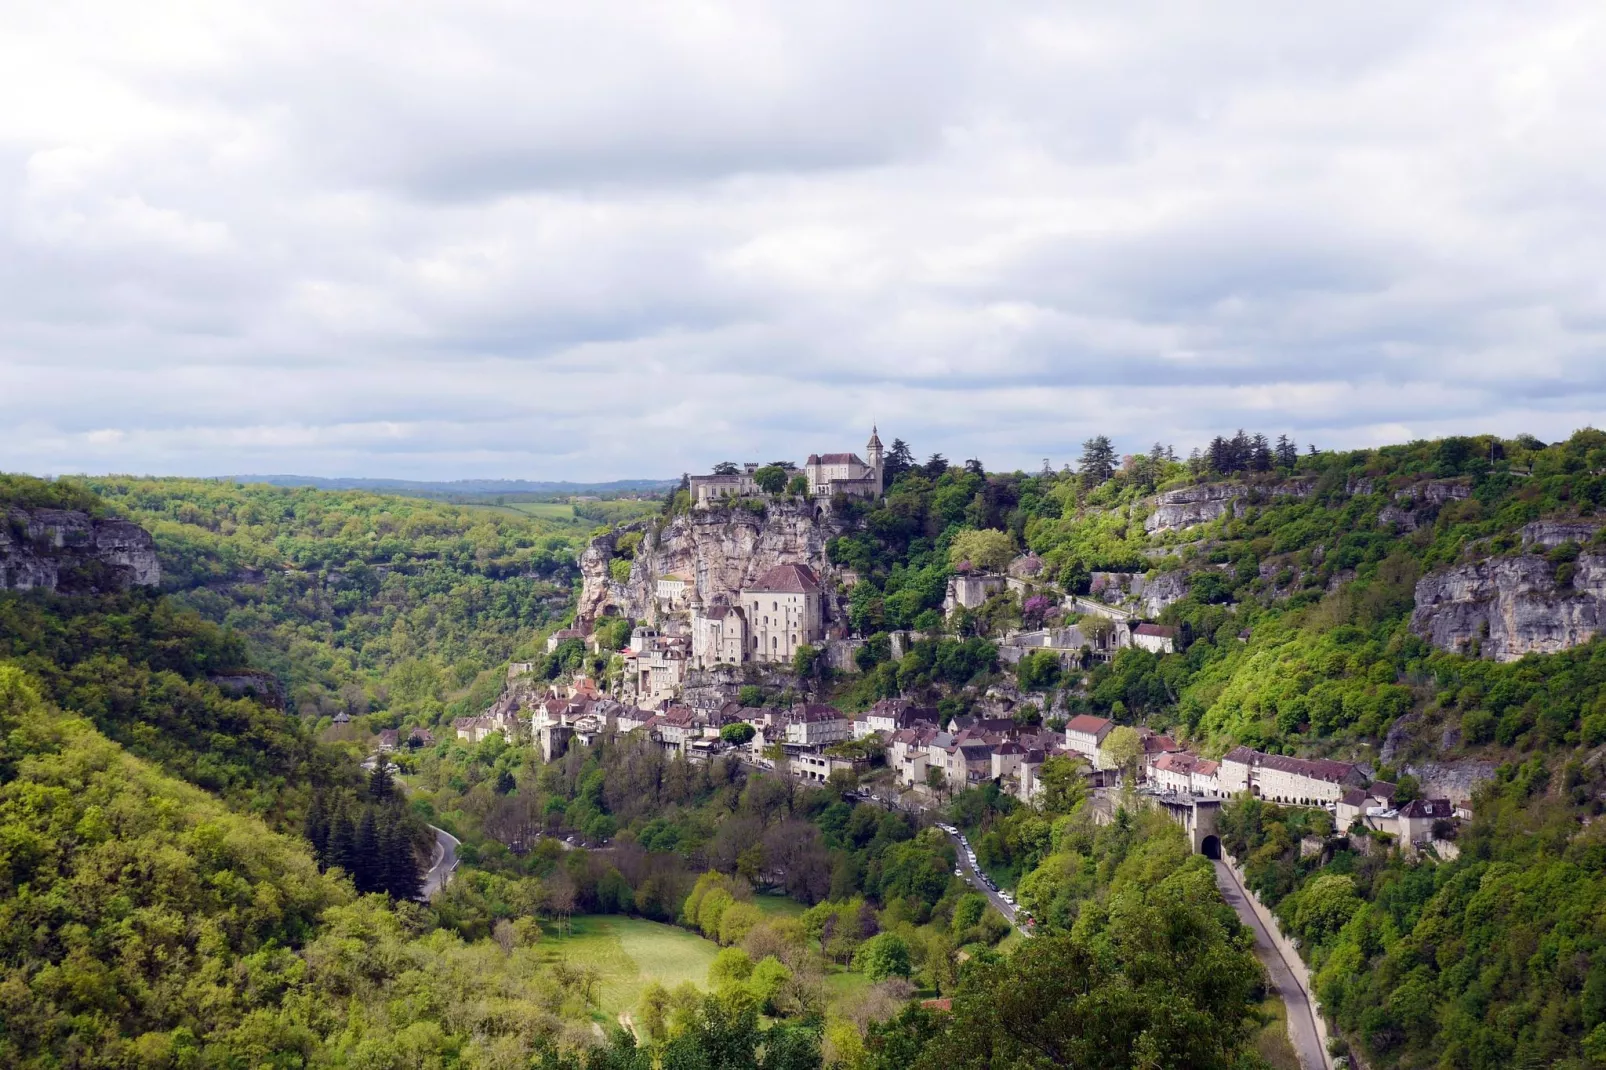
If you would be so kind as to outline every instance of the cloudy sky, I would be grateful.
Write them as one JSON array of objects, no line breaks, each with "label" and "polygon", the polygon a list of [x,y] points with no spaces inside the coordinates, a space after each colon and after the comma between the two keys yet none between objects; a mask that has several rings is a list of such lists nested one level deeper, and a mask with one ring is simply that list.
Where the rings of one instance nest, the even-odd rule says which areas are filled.
[{"label": "cloudy sky", "polygon": [[1045,3],[477,1],[0,2],[0,470],[581,479],[673,475],[726,458],[759,460],[861,446],[870,428],[994,468],[1057,466],[1099,431],[1128,451],[1159,439],[1184,450],[1238,425],[1339,447],[1483,430],[1557,438],[1606,416],[1606,5],[1571,3]]}]

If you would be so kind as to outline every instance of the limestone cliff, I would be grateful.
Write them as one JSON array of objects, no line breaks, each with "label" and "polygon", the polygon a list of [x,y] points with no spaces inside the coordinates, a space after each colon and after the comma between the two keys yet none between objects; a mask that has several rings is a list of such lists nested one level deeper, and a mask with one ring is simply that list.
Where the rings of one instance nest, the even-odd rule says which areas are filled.
[{"label": "limestone cliff", "polygon": [[1529,555],[1494,558],[1441,571],[1422,578],[1416,586],[1412,630],[1444,650],[1471,652],[1500,661],[1513,661],[1528,653],[1553,653],[1583,643],[1599,632],[1606,621],[1606,555],[1588,552],[1579,554],[1569,583],[1557,584],[1555,566],[1541,556]]},{"label": "limestone cliff", "polygon": [[1202,484],[1165,492],[1157,497],[1154,511],[1145,519],[1145,530],[1151,534],[1164,531],[1184,529],[1220,518],[1226,513],[1231,503],[1238,499],[1259,500],[1274,497],[1307,497],[1310,493],[1315,481],[1301,479],[1266,485],[1260,485],[1234,482]]},{"label": "limestone cliff", "polygon": [[[721,595],[733,598],[740,589],[779,563],[808,563],[821,578],[826,591],[826,619],[835,619],[833,570],[825,555],[826,542],[840,531],[836,522],[807,505],[776,503],[761,516],[740,508],[707,510],[678,515],[662,527],[657,519],[638,522],[593,539],[581,556],[582,588],[576,618],[587,625],[606,613],[638,619],[656,620],[656,591],[658,579],[676,575],[694,586],[706,603]],[[613,580],[610,567],[618,557],[620,540],[634,531],[643,535],[631,562],[628,581]]]},{"label": "limestone cliff", "polygon": [[140,526],[126,521],[94,518],[82,512],[45,508],[26,510],[13,508],[4,511],[4,522],[0,522],[0,589],[108,590],[159,584],[160,571],[152,536]]}]

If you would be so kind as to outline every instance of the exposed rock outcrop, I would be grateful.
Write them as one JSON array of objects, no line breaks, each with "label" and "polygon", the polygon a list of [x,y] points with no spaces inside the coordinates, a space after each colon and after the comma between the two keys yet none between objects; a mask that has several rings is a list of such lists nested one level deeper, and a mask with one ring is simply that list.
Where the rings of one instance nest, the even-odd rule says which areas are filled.
[{"label": "exposed rock outcrop", "polygon": [[93,518],[82,512],[56,509],[14,509],[5,510],[0,527],[0,589],[122,590],[134,586],[151,586],[160,583],[160,569],[151,535],[138,525],[125,521]]},{"label": "exposed rock outcrop", "polygon": [[1480,656],[1509,662],[1529,653],[1553,653],[1584,643],[1601,631],[1606,618],[1606,556],[1585,552],[1578,556],[1569,585],[1557,585],[1555,567],[1544,558],[1534,555],[1495,558],[1438,572],[1422,578],[1416,586],[1412,630],[1441,649],[1471,653],[1475,648]]},{"label": "exposed rock outcrop", "polygon": [[[775,503],[761,516],[740,508],[699,511],[677,516],[660,530],[654,521],[640,522],[593,539],[581,556],[582,587],[576,619],[588,625],[604,614],[657,621],[657,580],[676,575],[694,586],[706,604],[721,596],[733,598],[737,592],[778,564],[807,563],[820,576],[827,592],[826,611],[830,620],[836,600],[830,596],[836,574],[825,555],[826,542],[840,532],[839,524],[828,515],[820,515],[808,504]],[[641,532],[641,542],[635,549],[627,582],[614,581],[609,568],[618,555],[619,540],[632,532]]]},{"label": "exposed rock outcrop", "polygon": [[1542,520],[1529,523],[1520,530],[1523,548],[1553,549],[1568,542],[1588,544],[1600,529],[1600,524],[1586,521],[1568,520]]},{"label": "exposed rock outcrop", "polygon": [[1496,777],[1498,762],[1479,760],[1463,760],[1452,762],[1425,761],[1419,762],[1407,762],[1403,767],[1404,772],[1418,779],[1423,797],[1447,797],[1453,804],[1465,804],[1471,801],[1474,793],[1481,784]]},{"label": "exposed rock outcrop", "polygon": [[1220,518],[1226,513],[1231,503],[1239,499],[1258,500],[1265,497],[1307,497],[1311,492],[1315,481],[1302,479],[1267,485],[1239,483],[1211,483],[1164,492],[1158,496],[1155,510],[1145,519],[1145,530],[1149,533],[1184,529]]}]

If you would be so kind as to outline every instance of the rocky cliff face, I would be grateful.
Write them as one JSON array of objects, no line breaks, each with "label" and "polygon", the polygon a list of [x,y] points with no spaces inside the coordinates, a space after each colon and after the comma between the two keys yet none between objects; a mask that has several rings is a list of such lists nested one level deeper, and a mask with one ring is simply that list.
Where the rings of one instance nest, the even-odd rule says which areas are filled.
[{"label": "rocky cliff face", "polygon": [[160,571],[152,538],[143,528],[127,521],[95,519],[81,512],[53,509],[5,509],[0,527],[0,589],[109,590],[159,584]]},{"label": "rocky cliff face", "polygon": [[1285,496],[1304,497],[1309,495],[1314,484],[1312,480],[1291,480],[1283,483],[1268,485],[1255,485],[1239,483],[1211,483],[1164,492],[1157,497],[1155,510],[1145,519],[1145,530],[1150,534],[1171,530],[1180,530],[1217,519],[1226,513],[1230,504],[1237,499],[1254,499]]},{"label": "rocky cliff face", "polygon": [[[811,565],[827,590],[827,617],[832,617],[832,568],[824,555],[826,542],[840,531],[830,517],[817,517],[810,506],[782,503],[771,505],[763,517],[738,509],[700,511],[678,516],[659,531],[649,520],[595,538],[581,556],[582,587],[576,619],[589,624],[605,613],[645,620],[656,620],[656,582],[664,576],[678,576],[695,585],[706,603],[720,595],[733,598],[741,588],[778,564],[799,563]],[[620,538],[633,530],[644,533],[625,583],[615,582],[610,572]]]},{"label": "rocky cliff face", "polygon": [[1570,584],[1557,585],[1555,567],[1543,557],[1532,555],[1495,558],[1434,573],[1418,581],[1411,629],[1444,650],[1471,652],[1475,646],[1481,656],[1512,662],[1528,653],[1553,653],[1586,642],[1600,631],[1606,621],[1606,555],[1586,552],[1578,556]]}]

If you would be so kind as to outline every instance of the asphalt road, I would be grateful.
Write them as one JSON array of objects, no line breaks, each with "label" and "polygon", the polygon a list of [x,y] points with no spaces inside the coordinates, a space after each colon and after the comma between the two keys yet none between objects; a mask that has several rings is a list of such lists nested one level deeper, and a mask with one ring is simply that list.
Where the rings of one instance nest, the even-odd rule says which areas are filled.
[{"label": "asphalt road", "polygon": [[423,878],[420,898],[427,901],[449,881],[458,862],[456,849],[460,841],[445,831],[435,826],[430,826],[434,832],[436,841],[434,862]]},{"label": "asphalt road", "polygon": [[1016,925],[1016,908],[1004,900],[998,892],[987,885],[977,868],[971,865],[966,854],[966,849],[958,834],[948,834],[956,850],[957,865],[963,872],[964,879],[977,891],[986,896],[989,901],[1011,925]]},{"label": "asphalt road", "polygon": [[1225,860],[1215,859],[1214,864],[1218,886],[1225,901],[1234,908],[1240,919],[1254,934],[1256,955],[1266,968],[1272,986],[1285,1004],[1290,1038],[1301,1065],[1307,1070],[1323,1070],[1328,1065],[1316,1027],[1314,1012],[1309,1000],[1282,953],[1272,941],[1260,919],[1247,900],[1247,893]]}]

